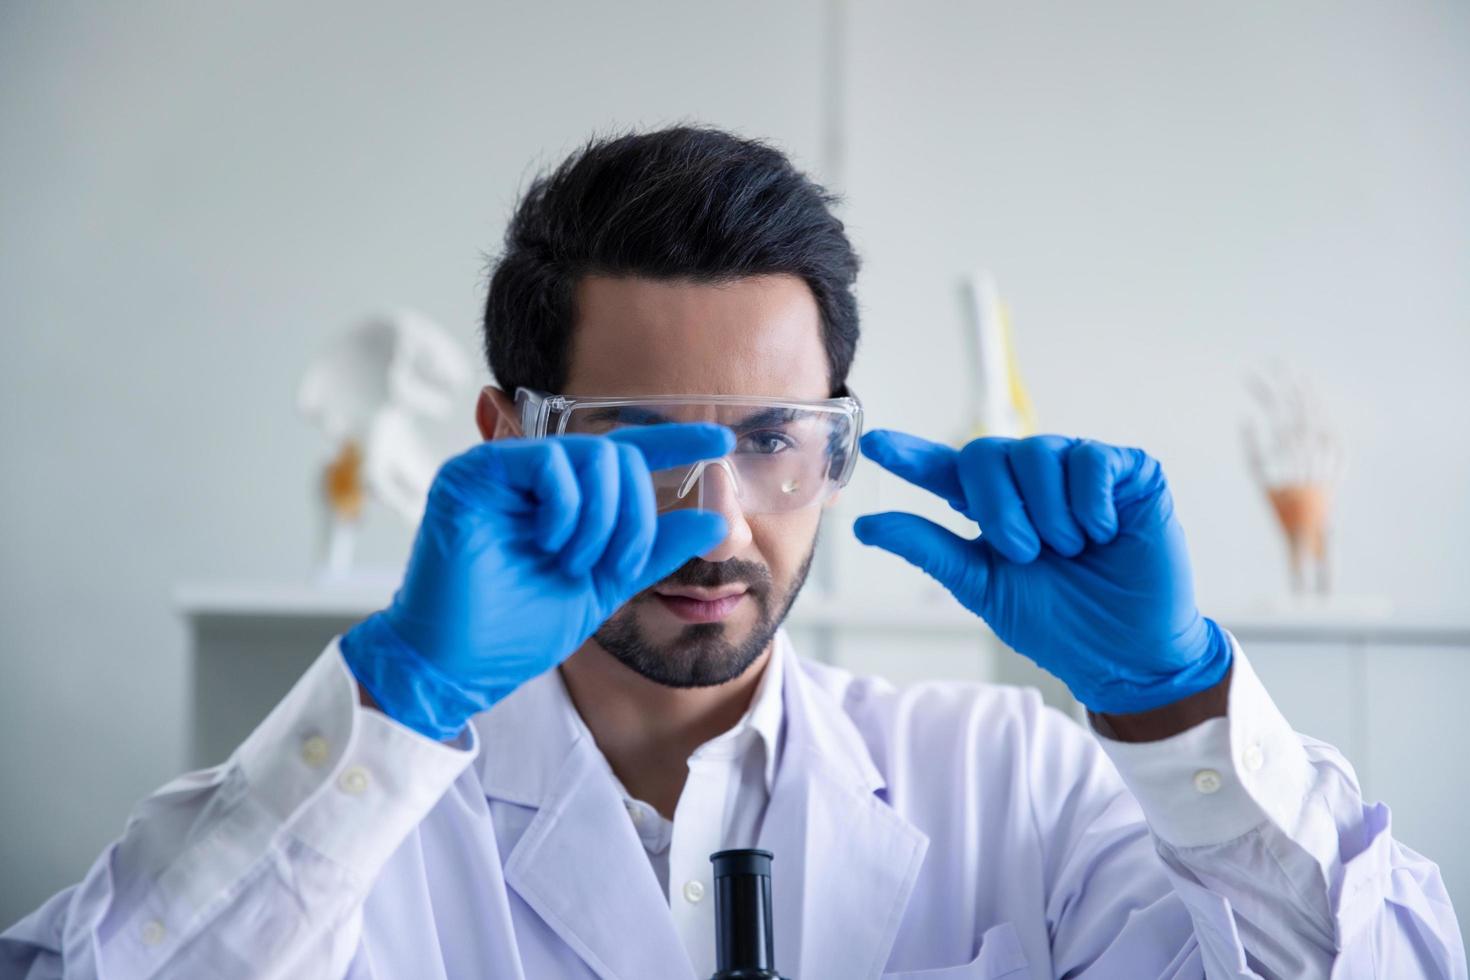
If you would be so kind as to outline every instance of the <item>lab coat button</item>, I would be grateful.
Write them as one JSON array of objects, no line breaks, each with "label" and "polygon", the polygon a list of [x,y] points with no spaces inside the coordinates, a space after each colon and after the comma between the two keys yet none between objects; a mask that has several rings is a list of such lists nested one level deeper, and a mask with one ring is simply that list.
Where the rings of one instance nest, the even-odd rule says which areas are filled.
[{"label": "lab coat button", "polygon": [[312,735],[304,740],[301,747],[301,756],[306,765],[312,768],[318,768],[326,762],[330,752],[330,748],[326,739],[319,735]]},{"label": "lab coat button", "polygon": [[140,938],[145,945],[155,946],[162,942],[166,935],[166,931],[162,923],[157,920],[150,920],[142,925]]},{"label": "lab coat button", "polygon": [[1245,769],[1252,772],[1261,769],[1264,763],[1264,754],[1259,744],[1252,744],[1245,749],[1242,755],[1242,763]]},{"label": "lab coat button", "polygon": [[683,887],[683,893],[686,900],[692,904],[700,902],[704,895],[705,890],[703,884],[697,880],[689,880]]},{"label": "lab coat button", "polygon": [[344,770],[339,777],[338,786],[344,792],[350,795],[360,795],[365,792],[369,784],[368,772],[362,766],[351,766]]},{"label": "lab coat button", "polygon": [[1200,793],[1206,795],[1215,793],[1222,787],[1222,781],[1219,773],[1212,769],[1203,769],[1195,773],[1193,780],[1194,787]]}]

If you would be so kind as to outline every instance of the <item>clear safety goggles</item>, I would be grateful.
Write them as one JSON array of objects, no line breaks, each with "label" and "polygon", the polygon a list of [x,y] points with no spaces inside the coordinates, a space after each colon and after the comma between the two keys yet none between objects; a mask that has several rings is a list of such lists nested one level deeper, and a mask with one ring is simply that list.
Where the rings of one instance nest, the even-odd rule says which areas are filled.
[{"label": "clear safety goggles", "polygon": [[514,395],[523,434],[529,438],[574,434],[605,434],[625,426],[678,422],[713,422],[729,427],[735,434],[735,448],[724,457],[652,472],[658,512],[684,507],[712,508],[715,493],[731,493],[744,514],[783,513],[826,502],[851,477],[862,427],[862,408],[850,391],[843,397],[813,401],[795,401],[741,396],[569,397],[519,388]]}]

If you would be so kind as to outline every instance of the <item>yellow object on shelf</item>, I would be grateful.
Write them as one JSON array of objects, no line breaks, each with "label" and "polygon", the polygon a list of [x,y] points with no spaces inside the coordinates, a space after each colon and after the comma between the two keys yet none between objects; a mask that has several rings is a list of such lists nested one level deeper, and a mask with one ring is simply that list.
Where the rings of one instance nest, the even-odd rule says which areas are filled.
[{"label": "yellow object on shelf", "polygon": [[362,475],[362,454],[355,440],[346,439],[338,455],[324,468],[323,487],[327,502],[332,512],[339,518],[355,522],[360,516],[363,508],[365,493]]}]

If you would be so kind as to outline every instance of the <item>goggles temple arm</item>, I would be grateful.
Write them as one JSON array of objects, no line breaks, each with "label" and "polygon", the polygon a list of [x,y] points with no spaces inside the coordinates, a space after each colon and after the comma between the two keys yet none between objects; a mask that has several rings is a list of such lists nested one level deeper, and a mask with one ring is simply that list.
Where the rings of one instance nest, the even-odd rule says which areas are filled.
[{"label": "goggles temple arm", "polygon": [[548,412],[548,396],[526,388],[518,388],[515,399],[519,410],[522,437],[530,438],[544,435]]}]

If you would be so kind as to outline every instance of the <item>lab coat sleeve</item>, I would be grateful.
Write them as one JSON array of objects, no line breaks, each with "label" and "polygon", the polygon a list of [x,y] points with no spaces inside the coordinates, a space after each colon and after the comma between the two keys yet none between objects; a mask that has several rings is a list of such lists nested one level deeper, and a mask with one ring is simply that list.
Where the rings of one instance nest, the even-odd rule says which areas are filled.
[{"label": "lab coat sleeve", "polygon": [[0,937],[0,977],[44,978],[241,977],[283,976],[342,977],[360,941],[362,904],[382,866],[412,828],[421,821],[479,750],[472,725],[452,744],[434,742],[358,703],[357,688],[334,640],[275,709],[222,766],[182,776],[145,799],[130,816],[122,836],[100,856],[82,882],[60,893]]},{"label": "lab coat sleeve", "polygon": [[1198,947],[1183,956],[1199,960],[1207,977],[1466,978],[1465,950],[1451,905],[1436,865],[1393,839],[1387,806],[1363,801],[1353,768],[1333,747],[1295,734],[1272,701],[1239,646],[1235,645],[1227,717],[1212,719],[1172,738],[1150,743],[1128,743],[1098,738],[1143,813],[1170,884],[1187,911]]}]

